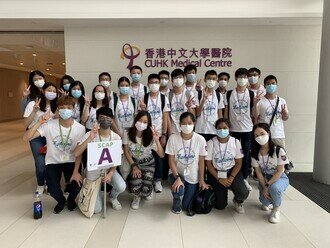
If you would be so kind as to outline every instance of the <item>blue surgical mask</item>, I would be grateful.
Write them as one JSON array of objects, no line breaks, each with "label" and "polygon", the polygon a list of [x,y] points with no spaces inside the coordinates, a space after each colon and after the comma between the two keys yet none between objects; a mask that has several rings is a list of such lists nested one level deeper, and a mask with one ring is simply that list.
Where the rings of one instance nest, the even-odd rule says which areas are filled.
[{"label": "blue surgical mask", "polygon": [[70,85],[71,84],[64,84],[63,87],[64,90],[69,91]]},{"label": "blue surgical mask", "polygon": [[267,93],[271,94],[275,93],[277,89],[277,85],[273,84],[269,84],[271,85],[267,85],[266,88]]},{"label": "blue surgical mask", "polygon": [[73,97],[77,99],[81,97],[82,93],[82,91],[80,90],[71,90],[71,93]]},{"label": "blue surgical mask", "polygon": [[134,73],[136,74],[132,74],[131,77],[134,82],[139,82],[141,79],[142,75],[140,74]]},{"label": "blue surgical mask", "polygon": [[119,87],[119,90],[122,95],[126,95],[130,93],[129,92],[130,88],[126,86],[122,87]]},{"label": "blue surgical mask", "polygon": [[187,81],[192,82],[190,83],[194,83],[195,82],[197,77],[196,74],[194,74],[190,73],[192,74],[187,74]]},{"label": "blue surgical mask", "polygon": [[73,110],[69,109],[60,109],[59,112],[60,117],[65,120],[66,120],[72,117],[73,114]]},{"label": "blue surgical mask", "polygon": [[217,129],[217,136],[221,138],[225,138],[228,137],[229,133],[229,130],[227,129]]}]

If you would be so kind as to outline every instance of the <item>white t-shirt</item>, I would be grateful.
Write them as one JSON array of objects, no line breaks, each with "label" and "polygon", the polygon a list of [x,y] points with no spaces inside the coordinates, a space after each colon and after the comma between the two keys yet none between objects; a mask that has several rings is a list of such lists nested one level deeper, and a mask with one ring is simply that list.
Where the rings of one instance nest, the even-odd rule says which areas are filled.
[{"label": "white t-shirt", "polygon": [[[200,116],[197,117],[197,119],[195,127],[195,132],[205,134],[216,134],[216,129],[214,125],[215,123],[218,119],[218,110],[222,109],[224,108],[223,99],[222,95],[219,93],[220,98],[219,101],[215,90],[213,90],[213,93],[210,97],[209,95],[207,99],[204,103],[204,106],[202,111],[201,112]],[[202,101],[204,95],[204,91],[202,91],[202,94],[201,99]]]},{"label": "white t-shirt", "polygon": [[[94,181],[96,180],[100,177],[102,170],[96,170],[94,171],[87,171],[87,179]],[[121,140],[120,136],[114,132],[112,130],[110,136],[106,138],[102,136],[101,135],[101,140],[104,141],[117,140]],[[78,144],[80,145],[82,143],[86,140],[87,140],[90,135],[90,131],[86,133],[79,142]],[[97,134],[97,136],[90,142],[100,142],[99,134]]]},{"label": "white t-shirt", "polygon": [[[206,142],[204,138],[200,135],[194,132],[191,140],[183,140],[180,133],[172,134],[170,137],[166,146],[166,153],[170,155],[174,155],[174,160],[176,164],[177,168],[179,174],[184,176],[185,180],[186,181],[192,184],[198,183],[199,167],[199,156],[207,156],[206,146]],[[170,169],[170,174],[172,173]],[[186,175],[184,174],[186,170]]]},{"label": "white t-shirt", "polygon": [[264,86],[260,84],[259,88],[258,89],[254,89],[250,88],[249,89],[254,92],[256,96],[261,93],[261,96],[265,96],[266,94],[266,90]]},{"label": "white t-shirt", "polygon": [[116,123],[121,135],[123,135],[125,130],[131,127],[133,124],[135,113],[136,107],[135,109],[131,98],[129,96],[127,101],[123,101],[118,97],[117,107],[114,107],[114,101],[112,100],[110,101],[110,105],[113,110],[115,109],[114,114]]},{"label": "white t-shirt", "polygon": [[157,150],[157,146],[155,142],[153,141],[146,147],[143,146],[142,142],[142,138],[136,137],[136,143],[133,142],[129,139],[127,131],[125,131],[124,134],[123,139],[123,143],[124,145],[128,145],[128,149],[133,159],[134,158],[136,160],[140,160],[152,156],[152,150]]},{"label": "white t-shirt", "polygon": [[[130,90],[129,95],[133,97],[136,101],[138,103],[141,98],[142,100],[145,94],[145,87],[147,86],[145,86],[141,83],[140,82],[138,87],[134,87],[130,86]],[[148,93],[148,90],[147,91]]]},{"label": "white t-shirt", "polygon": [[[57,164],[74,162],[75,158],[73,152],[74,149],[85,133],[85,127],[79,123],[74,120],[73,124],[71,127],[71,133],[70,128],[60,127],[59,123],[59,119],[53,119],[55,120],[50,120],[46,123],[39,127],[37,131],[39,132],[42,137],[46,137],[47,147],[47,151],[45,159],[46,161],[46,165],[51,164]],[[62,131],[62,137],[61,139],[60,130]],[[68,138],[69,131],[70,134]]]},{"label": "white t-shirt", "polygon": [[273,157],[266,155],[268,156],[262,156],[260,152],[259,151],[258,160],[259,158],[258,162],[256,159],[252,158],[252,166],[255,167],[260,167],[263,174],[274,175],[277,169],[277,166],[280,165],[284,165],[289,163],[285,150],[282,148],[280,148],[278,158],[276,155],[276,148],[273,155]]},{"label": "white t-shirt", "polygon": [[161,98],[161,94],[158,94],[156,99],[153,99],[149,94],[147,105],[147,111],[150,113],[152,121],[152,125],[155,126],[155,127],[157,131],[160,135],[163,133],[162,131],[163,117],[163,112],[170,112],[170,106],[168,98],[165,95],[165,102],[164,109],[162,109]]},{"label": "white t-shirt", "polygon": [[168,98],[169,94],[170,90],[171,91],[168,87],[166,91],[160,91],[160,93],[164,95]]},{"label": "white t-shirt", "polygon": [[80,122],[81,112],[82,110],[80,108],[80,103],[78,103],[80,102],[76,103],[74,107],[73,112],[72,118],[78,122],[78,123]]},{"label": "white t-shirt", "polygon": [[[35,105],[35,101],[30,101],[26,107],[24,113],[23,117],[26,118],[28,118],[33,111],[34,105]],[[36,113],[34,118],[30,125],[28,126],[28,130],[29,129],[37,123],[41,116],[42,116],[46,113],[39,109]],[[51,117],[55,116],[54,115],[51,111]],[[50,107],[46,107],[46,112],[49,108],[50,110]]]},{"label": "white t-shirt", "polygon": [[[182,93],[180,94],[171,93],[169,95],[173,94],[173,96],[172,100],[170,104],[171,110],[172,133],[179,133],[180,131],[180,115],[185,112],[189,110],[186,106],[186,102],[192,97],[194,97],[198,102],[197,96],[195,96],[193,92],[188,92],[184,89]],[[192,104],[192,108],[196,108],[196,102],[195,100]]]},{"label": "white t-shirt", "polygon": [[[276,106],[277,98],[271,100],[266,98],[267,97],[262,97],[258,103],[257,106],[257,112],[259,113],[258,122],[261,123],[270,123],[272,116]],[[285,138],[284,125],[281,112],[282,108],[282,105],[286,106],[286,111],[288,112],[287,106],[286,105],[286,101],[282,98],[279,98],[279,105],[278,103],[277,111],[274,117],[272,124],[270,128],[272,138]]]},{"label": "white t-shirt", "polygon": [[96,112],[98,109],[99,108],[90,107],[89,116],[87,120],[85,125],[87,129],[91,129],[89,130],[93,129],[93,126],[96,121],[97,121],[96,118]]},{"label": "white t-shirt", "polygon": [[215,137],[207,142],[207,148],[208,154],[204,160],[208,160],[212,161],[212,164],[216,170],[227,171],[233,167],[235,166],[235,159],[239,159],[244,157],[240,141],[230,136],[228,142],[226,143],[221,143],[219,142],[217,137]]},{"label": "white t-shirt", "polygon": [[253,124],[251,116],[250,105],[250,96],[249,91],[247,88],[244,93],[237,93],[236,89],[233,89],[229,100],[229,119],[231,124],[231,128],[230,131],[235,132],[251,132],[253,128]]}]

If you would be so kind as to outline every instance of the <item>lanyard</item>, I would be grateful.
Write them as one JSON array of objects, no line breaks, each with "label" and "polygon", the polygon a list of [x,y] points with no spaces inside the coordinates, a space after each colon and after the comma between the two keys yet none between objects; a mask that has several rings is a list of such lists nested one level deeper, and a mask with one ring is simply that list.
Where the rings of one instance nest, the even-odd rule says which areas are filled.
[{"label": "lanyard", "polygon": [[[100,130],[98,133],[100,142],[102,142],[102,137],[101,139]],[[110,136],[109,139],[110,137],[109,141],[111,141],[111,129],[110,132]]]},{"label": "lanyard", "polygon": [[219,149],[220,157],[220,164],[222,164],[225,158],[228,146],[229,140],[228,141],[226,144],[225,150],[222,156],[221,148],[221,144],[218,140]]},{"label": "lanyard", "polygon": [[151,96],[150,94],[150,99],[152,106],[153,110],[156,111],[157,109],[158,104],[159,94],[157,96],[156,102],[153,101],[151,97]]},{"label": "lanyard", "polygon": [[268,168],[269,158],[269,153],[267,159],[266,164],[264,158],[264,157],[265,156],[261,155],[262,156],[262,160],[264,167],[263,171],[264,169],[264,173],[265,173],[267,168]]},{"label": "lanyard", "polygon": [[[137,142],[136,145],[137,149],[136,147],[136,156],[139,160],[141,153],[142,155],[142,150],[143,146],[142,142],[143,142],[141,138],[141,144],[138,144],[137,139],[136,142]],[[138,148],[139,146],[139,150]]]},{"label": "lanyard", "polygon": [[129,106],[129,99],[128,99],[127,103],[127,107],[126,110],[123,102],[121,99],[120,101],[122,105],[123,111],[124,109],[124,114],[125,122],[127,122],[127,114]]},{"label": "lanyard", "polygon": [[182,140],[183,148],[185,156],[184,155],[187,164],[188,164],[191,151],[192,140],[193,136],[190,141],[189,148],[189,149],[186,153],[186,146],[185,148],[183,137]]},{"label": "lanyard", "polygon": [[[206,105],[204,105],[204,111],[209,111],[211,116],[212,112],[212,108],[211,110],[212,104],[214,101],[214,92],[212,92],[212,98],[210,102],[209,97],[208,95],[207,100],[207,102],[209,106],[209,109],[206,109]],[[203,94],[205,94],[204,91]]]},{"label": "lanyard", "polygon": [[71,133],[72,128],[72,124],[70,127],[69,132],[67,136],[65,143],[64,141],[62,131],[60,123],[59,124],[59,128],[61,140],[63,149],[64,152],[65,150],[65,149],[68,144],[69,137]]},{"label": "lanyard", "polygon": [[237,90],[236,91],[236,95],[239,106],[240,114],[242,114],[242,106],[243,106],[241,102],[241,101],[245,99],[245,94],[246,96],[247,89],[246,89],[242,98],[243,99],[239,99],[239,96]]},{"label": "lanyard", "polygon": [[132,90],[133,96],[138,102],[139,100],[140,96],[139,98],[140,88],[140,83],[139,86],[137,88],[137,93],[135,94],[134,88],[136,87],[132,87]]},{"label": "lanyard", "polygon": [[[274,112],[275,112],[275,116],[277,118],[277,109],[274,108],[276,107],[276,103],[275,103],[275,106],[272,105],[271,101],[269,99],[267,99],[273,110],[274,111],[273,114],[274,114]],[[278,98],[276,97],[275,100]],[[275,102],[276,102],[276,101]],[[276,111],[276,112],[275,111]]]}]

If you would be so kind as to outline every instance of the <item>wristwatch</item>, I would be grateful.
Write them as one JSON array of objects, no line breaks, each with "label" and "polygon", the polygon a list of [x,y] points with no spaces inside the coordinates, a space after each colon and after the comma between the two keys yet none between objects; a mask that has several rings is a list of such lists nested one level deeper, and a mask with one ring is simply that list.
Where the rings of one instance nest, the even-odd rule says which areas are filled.
[{"label": "wristwatch", "polygon": [[173,175],[175,179],[178,179],[179,178],[179,174],[175,175]]}]

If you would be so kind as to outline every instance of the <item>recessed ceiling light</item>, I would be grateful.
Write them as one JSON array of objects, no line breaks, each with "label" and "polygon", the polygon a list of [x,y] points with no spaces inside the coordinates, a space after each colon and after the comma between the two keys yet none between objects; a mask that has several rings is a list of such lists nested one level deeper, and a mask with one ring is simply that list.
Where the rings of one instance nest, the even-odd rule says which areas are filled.
[{"label": "recessed ceiling light", "polygon": [[24,63],[22,62],[20,62],[20,65],[24,65]]},{"label": "recessed ceiling light", "polygon": [[49,71],[49,68],[46,68],[46,71]]},{"label": "recessed ceiling light", "polygon": [[35,46],[27,45],[24,47],[27,49],[33,49],[34,47]]},{"label": "recessed ceiling light", "polygon": [[34,58],[35,57],[38,55],[34,53],[32,54]]},{"label": "recessed ceiling light", "polygon": [[52,76],[52,74],[48,74],[51,76]]},{"label": "recessed ceiling light", "polygon": [[65,65],[64,61],[62,64],[63,65]]}]

